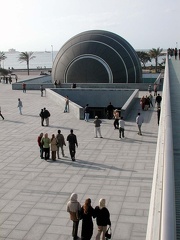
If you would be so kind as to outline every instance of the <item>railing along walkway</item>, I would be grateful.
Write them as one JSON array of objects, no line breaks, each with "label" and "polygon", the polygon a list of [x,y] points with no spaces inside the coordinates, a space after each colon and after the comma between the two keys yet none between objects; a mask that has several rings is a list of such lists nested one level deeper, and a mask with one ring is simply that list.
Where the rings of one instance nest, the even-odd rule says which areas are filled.
[{"label": "railing along walkway", "polygon": [[176,214],[176,226],[177,240],[179,240],[180,238],[180,122],[180,71],[180,60],[175,60],[174,57],[169,61],[169,66],[170,84],[171,104],[172,121],[173,137],[173,142],[174,162],[175,183],[175,194]]}]

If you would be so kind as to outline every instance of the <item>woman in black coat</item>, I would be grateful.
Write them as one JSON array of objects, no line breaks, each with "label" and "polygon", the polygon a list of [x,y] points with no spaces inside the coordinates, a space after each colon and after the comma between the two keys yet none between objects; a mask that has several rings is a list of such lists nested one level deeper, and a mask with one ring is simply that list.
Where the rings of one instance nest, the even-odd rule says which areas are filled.
[{"label": "woman in black coat", "polygon": [[109,225],[111,228],[110,214],[108,209],[106,208],[105,203],[105,199],[100,199],[99,202],[99,206],[96,206],[95,209],[96,222],[98,227],[98,232],[96,236],[96,240],[100,240],[100,236],[102,235],[102,240],[105,240],[105,234],[107,229],[107,225]]},{"label": "woman in black coat", "polygon": [[80,215],[80,219],[82,219],[82,224],[81,239],[84,240],[90,240],[93,234],[93,224],[92,217],[95,217],[95,213],[94,210],[91,205],[91,198],[90,200],[89,198],[85,200],[85,204],[82,207],[79,214]]}]

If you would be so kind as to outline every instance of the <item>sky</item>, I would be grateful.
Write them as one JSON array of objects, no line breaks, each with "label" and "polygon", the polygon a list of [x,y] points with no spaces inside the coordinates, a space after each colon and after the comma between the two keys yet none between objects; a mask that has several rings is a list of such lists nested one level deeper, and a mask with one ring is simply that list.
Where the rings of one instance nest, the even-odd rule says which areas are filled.
[{"label": "sky", "polygon": [[1,12],[0,16],[1,22],[0,26],[1,30],[0,39],[0,51],[7,51],[12,48],[18,51],[59,51],[62,46],[72,37],[82,32],[90,30],[104,30],[112,32],[122,37],[131,44],[135,50],[142,49],[162,48],[166,49],[170,47],[176,47],[180,48],[180,17],[179,13],[180,7],[180,0],[0,0]]}]

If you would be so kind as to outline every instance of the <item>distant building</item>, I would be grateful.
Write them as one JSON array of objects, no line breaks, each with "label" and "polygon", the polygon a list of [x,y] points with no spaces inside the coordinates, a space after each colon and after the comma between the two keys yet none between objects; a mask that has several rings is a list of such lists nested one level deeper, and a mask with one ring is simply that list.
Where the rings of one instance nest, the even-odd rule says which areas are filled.
[{"label": "distant building", "polygon": [[57,54],[53,65],[52,72],[52,81],[58,80],[62,83],[137,83],[142,82],[142,71],[140,62],[135,50],[133,48],[126,40],[119,36],[111,32],[99,30],[94,30],[90,31],[83,32],[73,37],[64,44]]},{"label": "distant building", "polygon": [[16,49],[15,49],[12,48],[7,51],[10,53],[16,53]]}]

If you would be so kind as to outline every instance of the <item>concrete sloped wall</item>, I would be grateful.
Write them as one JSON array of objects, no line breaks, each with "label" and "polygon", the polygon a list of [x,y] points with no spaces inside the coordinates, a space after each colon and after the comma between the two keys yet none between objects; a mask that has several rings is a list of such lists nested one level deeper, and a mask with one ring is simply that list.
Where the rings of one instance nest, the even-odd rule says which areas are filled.
[{"label": "concrete sloped wall", "polygon": [[70,100],[69,104],[70,112],[72,112],[75,117],[79,119],[84,119],[84,106],[88,103],[90,107],[106,107],[109,103],[111,101],[114,107],[117,108],[122,108],[122,112],[124,117],[126,117],[131,109],[133,105],[135,100],[138,96],[138,90],[120,89],[47,89],[46,92],[46,96],[52,100],[54,101],[63,108],[64,108],[65,104],[65,96],[68,96]]}]

